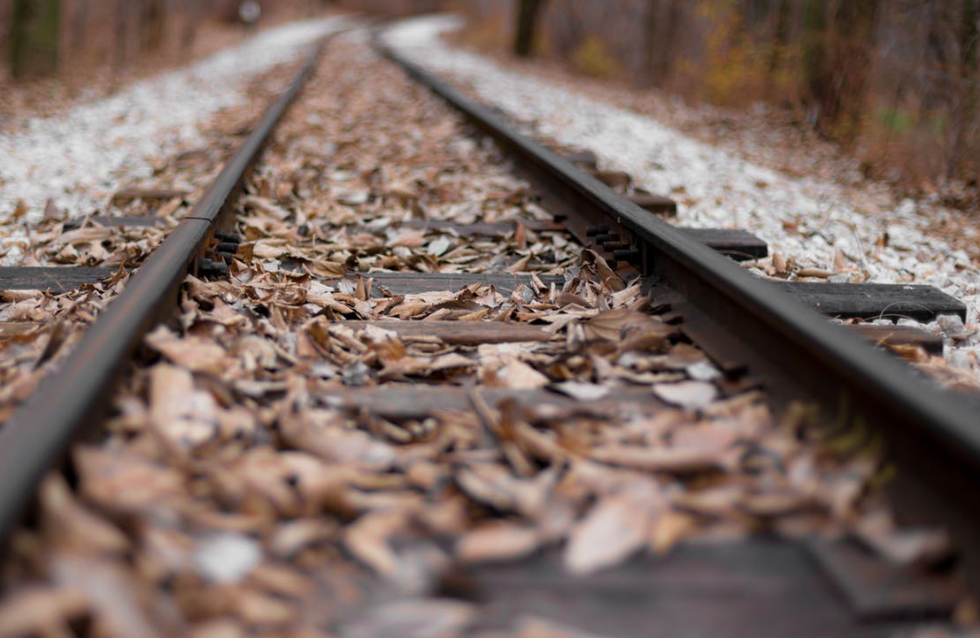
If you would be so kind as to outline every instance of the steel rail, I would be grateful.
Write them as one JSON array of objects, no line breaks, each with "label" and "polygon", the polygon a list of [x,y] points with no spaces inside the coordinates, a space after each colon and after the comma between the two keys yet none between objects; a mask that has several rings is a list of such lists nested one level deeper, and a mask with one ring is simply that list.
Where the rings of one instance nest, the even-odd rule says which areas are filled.
[{"label": "steel rail", "polygon": [[543,193],[548,206],[567,213],[571,224],[605,224],[627,232],[642,256],[641,270],[685,297],[710,324],[741,342],[741,346],[761,355],[777,374],[787,376],[840,423],[877,425],[886,436],[891,456],[903,467],[911,467],[933,495],[952,500],[960,512],[973,512],[980,500],[972,487],[980,480],[980,415],[962,397],[943,391],[888,354],[879,351],[766,282],[751,275],[711,249],[683,235],[671,225],[645,211],[543,145],[519,133],[491,109],[469,99],[451,85],[385,45],[377,36],[374,46],[411,77],[435,93],[503,147]]},{"label": "steel rail", "polygon": [[107,399],[118,381],[124,367],[145,333],[167,312],[175,306],[179,286],[202,250],[223,213],[229,209],[274,129],[313,73],[322,52],[333,33],[320,40],[288,86],[267,109],[256,127],[235,153],[202,197],[132,277],[121,294],[113,300],[86,332],[77,346],[56,371],[48,375],[25,403],[0,430],[0,542],[5,541],[19,522],[45,472],[63,459],[69,445],[87,426],[98,422],[108,408]]}]

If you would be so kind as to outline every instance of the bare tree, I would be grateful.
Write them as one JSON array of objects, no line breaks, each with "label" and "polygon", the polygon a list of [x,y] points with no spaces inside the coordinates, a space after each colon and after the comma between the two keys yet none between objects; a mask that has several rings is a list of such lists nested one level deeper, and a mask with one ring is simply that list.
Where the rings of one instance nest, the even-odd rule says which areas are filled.
[{"label": "bare tree", "polygon": [[790,27],[791,0],[778,0],[774,13],[772,28],[773,34],[768,66],[768,75],[771,82],[773,76],[779,71],[782,66],[786,50],[789,45]]},{"label": "bare tree", "polygon": [[129,56],[129,39],[128,35],[130,28],[130,16],[132,12],[132,0],[116,0],[114,28],[115,52],[115,64],[117,68],[122,68],[128,60]]},{"label": "bare tree", "polygon": [[155,51],[159,50],[164,40],[166,20],[166,13],[165,0],[143,0],[140,4],[140,46],[143,51]]},{"label": "bare tree", "polygon": [[645,9],[643,34],[644,38],[644,79],[646,84],[651,85],[655,82],[655,72],[657,52],[657,29],[660,5],[659,0],[648,0]]},{"label": "bare tree", "polygon": [[681,0],[667,0],[667,13],[664,22],[662,42],[656,70],[656,81],[661,84],[667,80],[672,70],[674,61],[677,55],[676,49],[678,32],[680,27],[682,4]]},{"label": "bare tree", "polygon": [[183,27],[181,35],[180,54],[183,59],[188,59],[192,56],[195,43],[197,39],[197,31],[200,20],[201,8],[199,0],[184,0],[184,18]]},{"label": "bare tree", "polygon": [[804,58],[810,94],[818,111],[816,122],[826,132],[831,132],[843,139],[853,139],[857,134],[865,101],[871,64],[879,0],[838,0],[827,5],[826,0],[808,0],[805,12],[805,36],[807,40]]},{"label": "bare tree", "polygon": [[85,45],[88,28],[89,13],[91,5],[91,0],[76,0],[72,4],[71,30],[70,39],[70,45],[72,52],[77,53],[83,49]]},{"label": "bare tree", "polygon": [[57,71],[59,60],[61,5],[60,0],[14,0],[10,37],[11,47],[11,71],[15,78],[53,73]]},{"label": "bare tree", "polygon": [[519,0],[517,12],[517,21],[514,45],[514,53],[520,57],[530,57],[534,50],[538,19],[546,0]]},{"label": "bare tree", "polygon": [[970,138],[976,136],[980,114],[978,110],[978,64],[978,51],[980,36],[980,0],[962,0],[957,33],[957,41],[959,56],[956,81],[955,100],[950,118],[950,137],[947,155],[947,177],[954,177],[961,169]]}]

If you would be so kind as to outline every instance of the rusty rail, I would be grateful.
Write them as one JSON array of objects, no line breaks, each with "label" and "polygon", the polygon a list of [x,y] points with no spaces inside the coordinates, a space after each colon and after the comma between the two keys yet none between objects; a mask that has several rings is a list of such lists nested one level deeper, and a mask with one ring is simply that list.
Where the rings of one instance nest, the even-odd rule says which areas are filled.
[{"label": "rusty rail", "polygon": [[4,541],[20,520],[45,472],[63,459],[69,445],[88,425],[96,423],[108,408],[106,401],[140,340],[162,315],[175,307],[179,286],[200,255],[224,213],[229,210],[273,131],[314,71],[321,54],[331,36],[327,36],[317,44],[289,85],[268,108],[261,120],[201,198],[175,229],[138,270],[121,293],[97,319],[58,370],[46,377],[29,399],[0,430],[0,542]]}]

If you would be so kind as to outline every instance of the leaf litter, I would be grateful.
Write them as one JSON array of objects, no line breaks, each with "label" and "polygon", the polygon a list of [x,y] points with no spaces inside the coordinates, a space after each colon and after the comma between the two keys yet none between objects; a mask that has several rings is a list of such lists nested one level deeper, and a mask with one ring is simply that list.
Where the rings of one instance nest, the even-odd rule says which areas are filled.
[{"label": "leaf litter", "polygon": [[[179,191],[179,195],[166,199],[140,198],[110,199],[80,218],[48,201],[40,215],[22,203],[23,214],[5,222],[0,229],[0,259],[10,266],[109,267],[117,271],[106,280],[61,293],[55,280],[42,284],[42,290],[0,290],[0,424],[7,421],[16,408],[26,399],[44,376],[67,354],[85,329],[125,285],[133,268],[144,261],[189,210],[189,203],[201,195],[219,167],[229,158],[235,147],[239,131],[251,127],[270,96],[281,87],[282,67],[255,79],[247,103],[222,110],[214,120],[202,128],[201,141],[206,147],[189,146],[174,155],[152,158],[152,175],[135,190]],[[150,225],[113,225],[106,220],[115,217],[143,218],[155,222]],[[5,238],[26,235],[29,240],[19,243]]]},{"label": "leaf litter", "polygon": [[[570,578],[583,578],[641,555],[661,555],[686,539],[740,539],[762,530],[787,536],[857,534],[887,558],[905,563],[936,560],[946,541],[940,534],[897,529],[874,485],[882,464],[866,452],[836,456],[809,442],[814,423],[802,405],[776,419],[759,391],[731,392],[709,358],[655,313],[638,285],[624,280],[593,252],[581,254],[490,143],[468,137],[462,122],[353,38],[334,46],[251,178],[236,223],[244,238],[225,280],[186,279],[173,320],[152,332],[116,398],[105,441],[76,444],[72,454],[78,487],[73,490],[55,473],[44,482],[39,527],[18,530],[2,579],[13,595],[0,604],[0,637],[33,632],[56,636],[85,620],[97,635],[476,636],[479,605],[438,598],[438,584],[459,566],[519,560],[556,550]],[[540,326],[552,339],[508,343],[461,343],[443,336],[446,322],[463,327],[493,323]],[[505,273],[521,277],[510,291],[491,283],[432,283],[432,288],[393,293],[384,283],[389,275]],[[585,636],[538,618],[521,618],[499,636]],[[44,349],[15,330],[3,337],[25,366]],[[59,299],[41,294],[18,297],[27,314]],[[429,332],[399,332],[391,320],[429,326]],[[472,231],[477,224],[495,224],[492,236]],[[428,400],[425,390],[447,392]]]}]

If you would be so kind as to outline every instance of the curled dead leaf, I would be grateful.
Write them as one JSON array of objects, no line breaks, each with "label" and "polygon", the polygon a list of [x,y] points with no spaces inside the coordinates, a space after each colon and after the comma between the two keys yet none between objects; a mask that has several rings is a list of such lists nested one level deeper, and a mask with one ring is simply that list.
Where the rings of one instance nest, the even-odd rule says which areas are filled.
[{"label": "curled dead leaf", "polygon": [[664,507],[664,501],[656,485],[649,481],[636,480],[626,484],[617,491],[603,497],[574,528],[570,535],[564,558],[565,567],[572,573],[581,575],[588,574],[619,563],[644,546],[650,535],[651,526]]},{"label": "curled dead leaf", "polygon": [[490,562],[515,560],[529,555],[538,549],[541,541],[540,534],[535,528],[500,522],[482,526],[468,532],[457,542],[456,551],[458,559],[464,562]]}]

